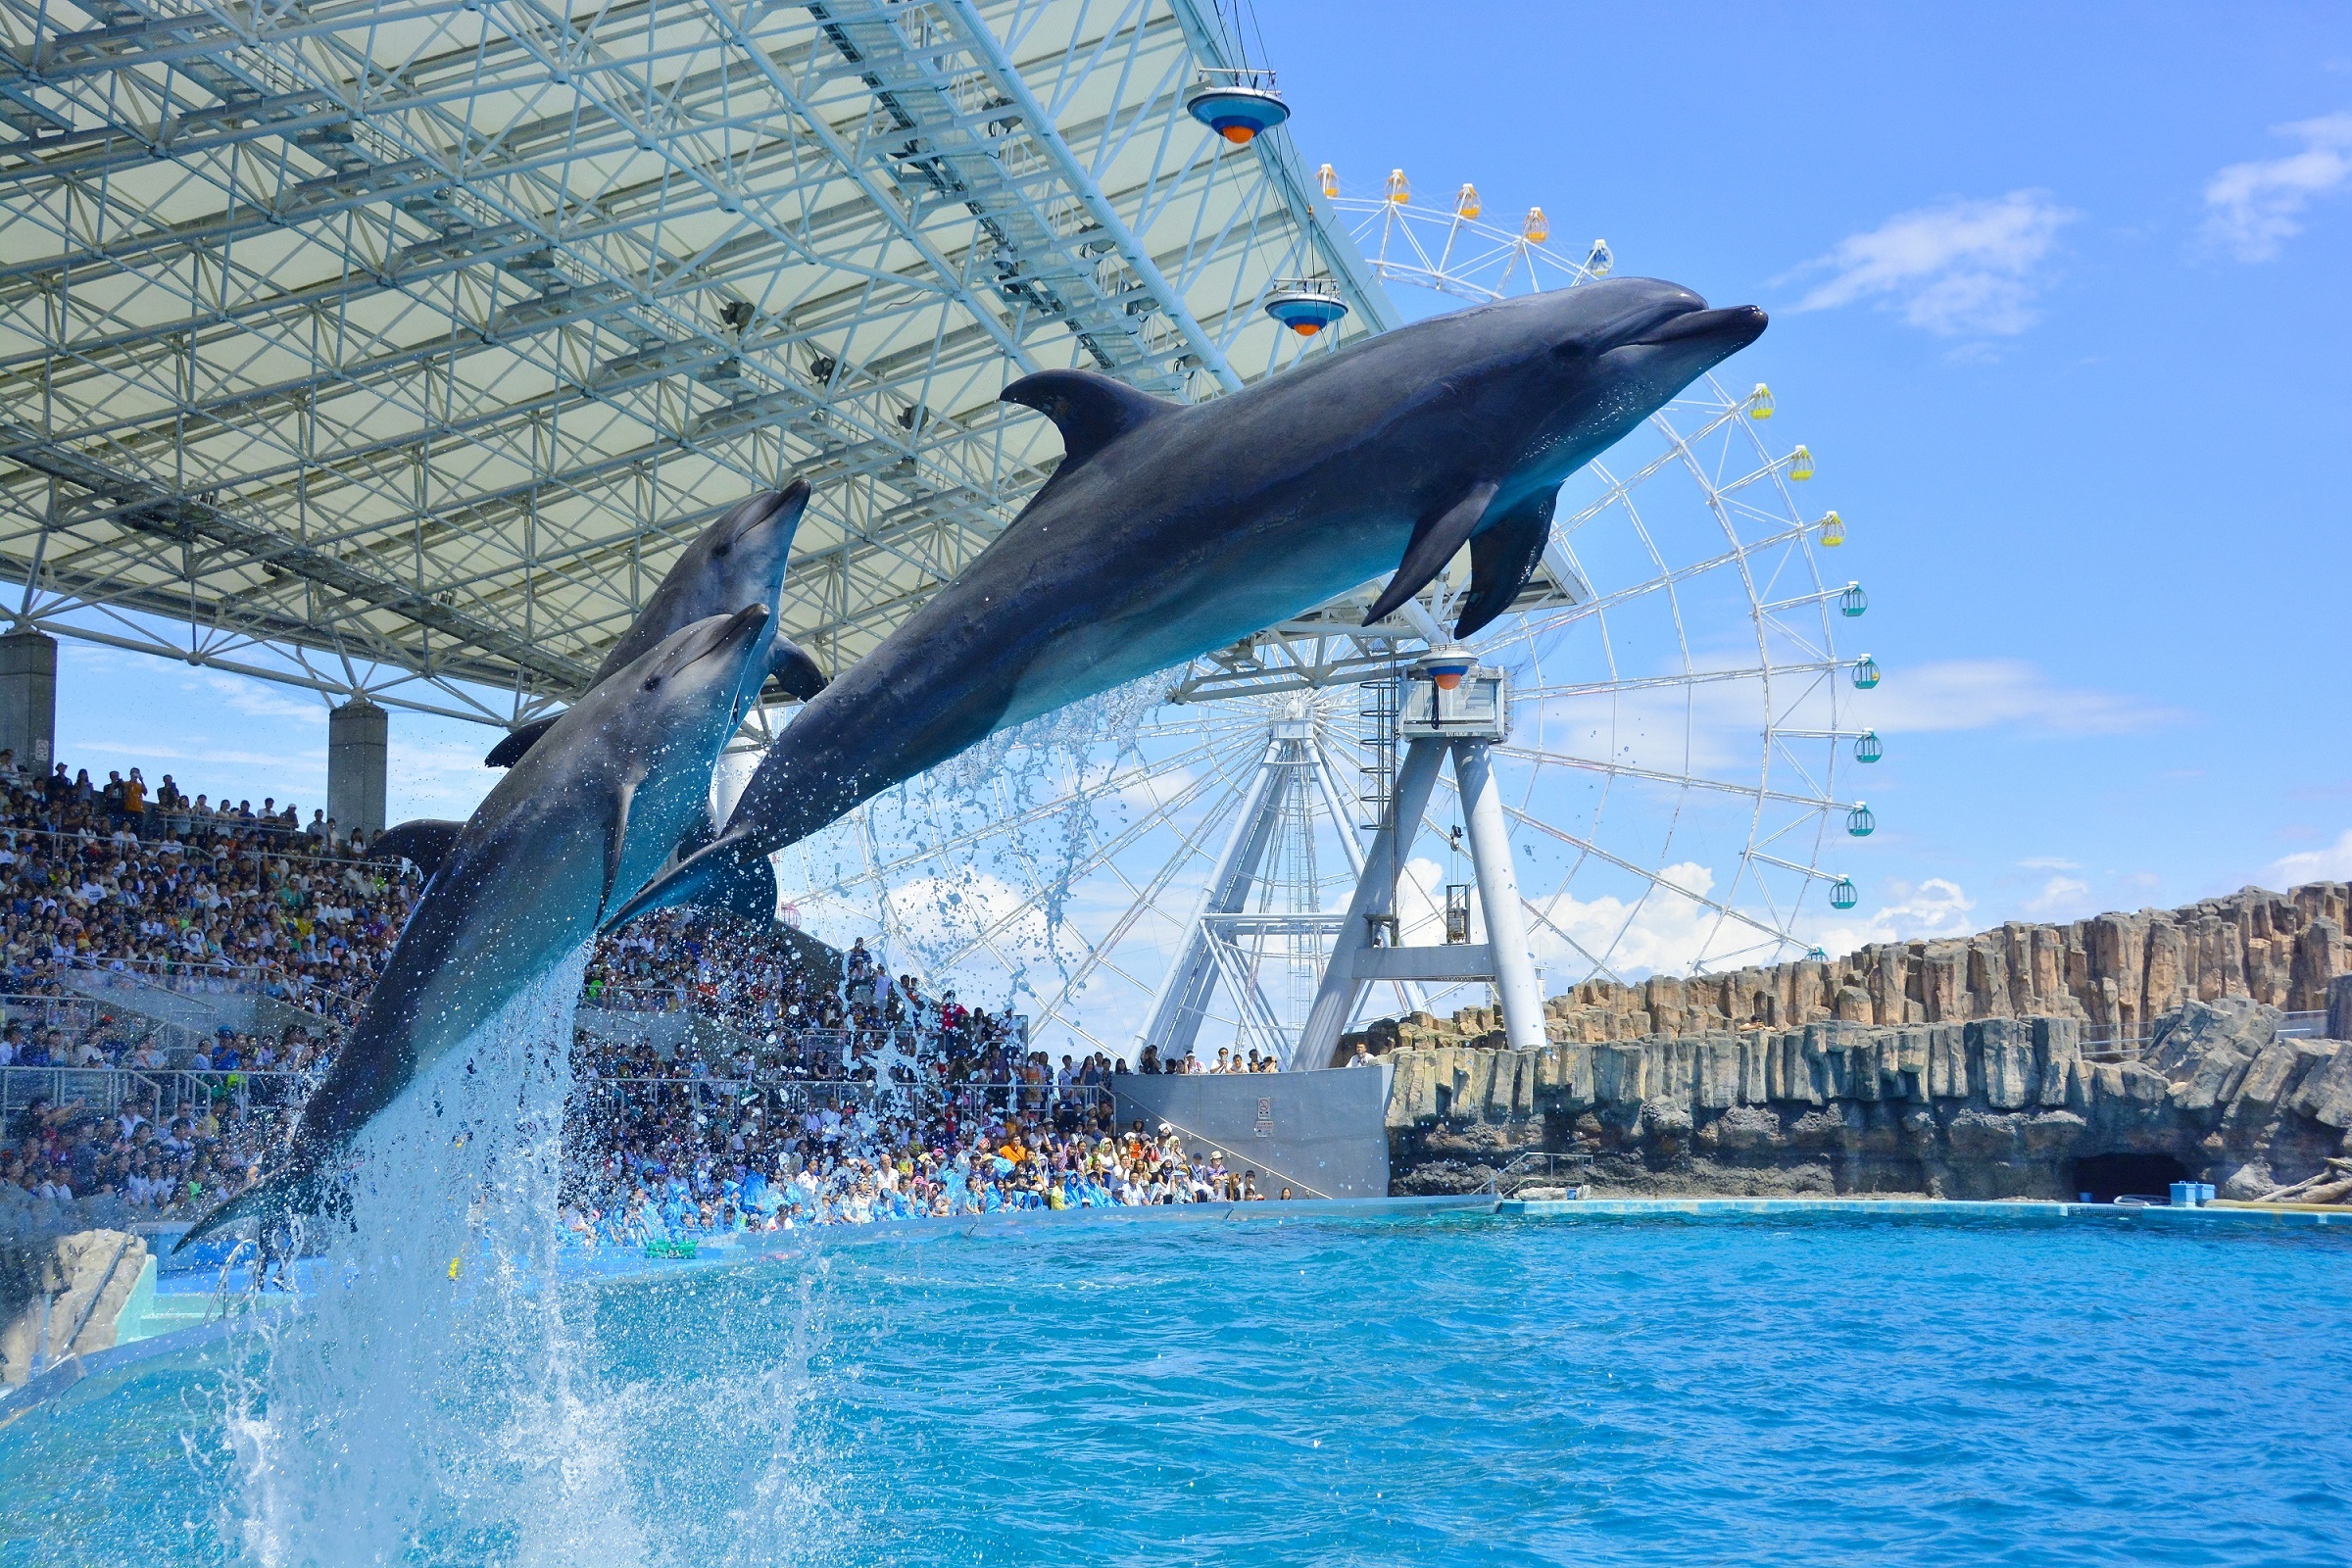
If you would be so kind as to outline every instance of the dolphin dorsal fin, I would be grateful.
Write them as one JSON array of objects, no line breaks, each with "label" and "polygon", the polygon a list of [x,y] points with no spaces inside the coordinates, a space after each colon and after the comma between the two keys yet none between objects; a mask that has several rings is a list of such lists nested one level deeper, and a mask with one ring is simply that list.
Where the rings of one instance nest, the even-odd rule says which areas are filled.
[{"label": "dolphin dorsal fin", "polygon": [[1178,405],[1151,396],[1098,372],[1076,369],[1055,369],[1029,374],[1004,387],[999,399],[1034,408],[1055,422],[1066,447],[1061,471],[1069,470],[1120,437],[1161,416],[1178,410]]}]

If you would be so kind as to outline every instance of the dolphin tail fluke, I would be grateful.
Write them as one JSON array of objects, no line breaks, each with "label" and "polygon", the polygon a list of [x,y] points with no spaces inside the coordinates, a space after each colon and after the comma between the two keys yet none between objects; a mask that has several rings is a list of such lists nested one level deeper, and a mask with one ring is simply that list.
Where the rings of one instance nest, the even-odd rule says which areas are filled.
[{"label": "dolphin tail fluke", "polygon": [[186,1232],[173,1247],[174,1254],[228,1225],[250,1220],[263,1223],[295,1215],[322,1213],[333,1206],[333,1197],[316,1159],[296,1156],[295,1160],[243,1193],[215,1207]]},{"label": "dolphin tail fluke", "polygon": [[519,761],[556,721],[560,714],[546,717],[514,728],[484,757],[484,766],[510,768]]},{"label": "dolphin tail fluke", "polygon": [[728,858],[694,895],[685,901],[689,906],[725,912],[747,921],[764,925],[774,921],[780,897],[772,861],[762,855],[741,855]]},{"label": "dolphin tail fluke", "polygon": [[1483,481],[1442,513],[1426,514],[1416,524],[1397,570],[1364,617],[1363,624],[1369,626],[1386,617],[1429,583],[1470,539],[1496,493],[1497,485]]},{"label": "dolphin tail fluke", "polygon": [[1460,611],[1453,632],[1457,639],[1468,638],[1507,611],[1541,564],[1548,540],[1558,490],[1547,488],[1516,506],[1470,541],[1473,566],[1470,592]]},{"label": "dolphin tail fluke", "polygon": [[466,824],[460,821],[441,819],[415,819],[389,827],[375,837],[368,849],[377,857],[397,856],[414,863],[428,879],[438,870]]},{"label": "dolphin tail fluke", "polygon": [[788,638],[779,633],[774,636],[770,656],[768,674],[785,694],[804,702],[813,699],[830,683],[811,656]]},{"label": "dolphin tail fluke", "polygon": [[611,932],[655,909],[688,905],[739,913],[745,917],[764,921],[774,918],[777,895],[772,864],[758,852],[748,837],[724,836],[695,852],[653,880],[605,921],[602,930]]}]

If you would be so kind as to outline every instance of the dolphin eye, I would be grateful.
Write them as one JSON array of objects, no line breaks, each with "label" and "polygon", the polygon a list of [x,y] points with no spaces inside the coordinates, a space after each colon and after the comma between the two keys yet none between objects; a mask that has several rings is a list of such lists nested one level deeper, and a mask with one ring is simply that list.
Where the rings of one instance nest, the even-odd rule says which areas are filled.
[{"label": "dolphin eye", "polygon": [[662,677],[658,675],[648,676],[641,689],[648,692],[656,691],[662,683]]},{"label": "dolphin eye", "polygon": [[719,558],[725,558],[731,550],[731,542],[722,542],[713,549],[713,556]]}]

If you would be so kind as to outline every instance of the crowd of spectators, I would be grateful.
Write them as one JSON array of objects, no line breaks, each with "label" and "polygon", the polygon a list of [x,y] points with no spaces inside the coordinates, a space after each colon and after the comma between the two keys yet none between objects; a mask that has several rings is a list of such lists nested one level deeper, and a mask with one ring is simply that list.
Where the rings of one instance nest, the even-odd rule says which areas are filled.
[{"label": "crowd of spectators", "polygon": [[105,968],[169,988],[245,988],[327,1020],[349,1021],[404,925],[415,884],[397,865],[378,863],[319,811],[306,828],[295,806],[185,797],[169,773],[151,794],[139,768],[95,785],[86,769],[71,775],[63,763],[46,775],[18,768],[13,754],[0,749],[0,988],[15,996],[65,994],[67,970]]},{"label": "crowd of spectators", "polygon": [[[791,928],[673,909],[641,920],[592,951],[581,998],[591,1019],[576,1041],[568,1225],[580,1238],[610,1242],[716,1230],[948,1214],[1269,1197],[1251,1170],[1228,1171],[1216,1151],[1184,1149],[1174,1131],[1112,1127],[1108,1080],[1126,1061],[1034,1051],[1018,1014],[964,1006],[953,991],[931,998],[911,972],[893,976],[861,939],[838,955]],[[110,1199],[163,1217],[195,1217],[257,1179],[396,943],[420,882],[414,867],[376,858],[320,812],[183,794],[172,778],[24,771],[0,752],[0,1066],[68,1069],[55,1096],[17,1097],[0,1135],[0,1200]],[[106,972],[144,987],[230,989],[299,1009],[302,1019],[264,1031],[192,1031],[106,1002]],[[1273,1061],[1220,1050],[1214,1062],[1139,1060],[1141,1071],[1272,1071]],[[72,1070],[122,1069],[140,1076],[97,1101]],[[642,1028],[654,1014],[685,1015],[693,1030]]]}]

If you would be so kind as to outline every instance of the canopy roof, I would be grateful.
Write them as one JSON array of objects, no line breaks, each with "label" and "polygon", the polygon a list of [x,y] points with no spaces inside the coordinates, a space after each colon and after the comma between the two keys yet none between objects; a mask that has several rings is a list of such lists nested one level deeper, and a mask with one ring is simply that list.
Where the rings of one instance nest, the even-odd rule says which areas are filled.
[{"label": "canopy roof", "polygon": [[[783,609],[787,629],[834,671],[856,661],[998,533],[1050,471],[1060,442],[1045,418],[996,400],[1005,382],[1040,368],[1091,366],[1161,396],[1201,399],[1395,319],[1394,310],[1279,130],[1236,148],[1184,114],[1199,68],[1236,63],[1227,31],[1193,0],[825,0],[820,4],[352,0],[257,8],[196,0],[0,0],[0,574],[25,586],[9,612],[28,625],[420,709],[502,722],[575,692],[687,539],[741,496],[802,474],[815,485]],[[1331,277],[1352,310],[1315,340],[1285,332],[1261,309],[1278,278]]]}]

